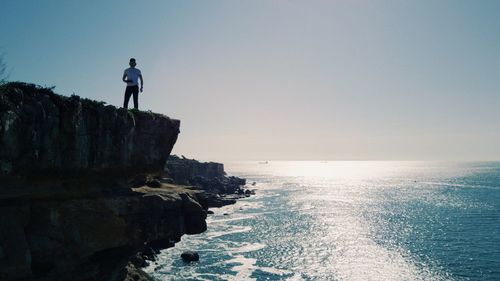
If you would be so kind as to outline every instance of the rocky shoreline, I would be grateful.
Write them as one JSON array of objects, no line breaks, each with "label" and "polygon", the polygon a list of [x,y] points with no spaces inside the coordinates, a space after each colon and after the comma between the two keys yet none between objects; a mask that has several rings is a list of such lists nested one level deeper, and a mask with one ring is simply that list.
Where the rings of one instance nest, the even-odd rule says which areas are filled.
[{"label": "rocky shoreline", "polygon": [[[246,179],[226,175],[223,164],[214,162],[200,162],[196,160],[174,155],[170,155],[165,166],[164,173],[153,177],[140,176],[133,180],[133,185],[138,186],[135,190],[150,193],[148,194],[156,193],[161,194],[169,190],[189,190],[190,197],[196,200],[203,210],[208,214],[212,213],[208,208],[216,208],[228,205],[235,204],[238,199],[245,198],[255,194],[255,190],[246,189]],[[140,275],[142,279],[133,279],[136,280],[147,280],[142,278],[146,275],[136,274],[137,269],[147,266],[149,262],[154,262],[159,251],[166,248],[173,247],[177,241],[163,241],[166,243],[148,245],[134,256],[128,266],[129,274],[136,276]],[[182,193],[181,197],[188,199]]]},{"label": "rocky shoreline", "polygon": [[227,205],[236,203],[236,200],[242,198],[255,194],[255,190],[246,188],[246,179],[226,175],[223,164],[214,162],[200,162],[196,160],[186,158],[183,156],[169,155],[165,169],[165,174],[176,184],[192,186],[196,189],[204,191],[203,194],[208,202],[208,207],[221,207]]},{"label": "rocky shoreline", "polygon": [[185,234],[197,234],[206,230],[207,208],[234,203],[237,198],[248,196],[251,192],[243,188],[246,180],[226,176],[221,163],[200,163],[194,160],[169,156],[179,133],[180,121],[156,113],[124,110],[76,96],[66,97],[55,94],[52,90],[34,85],[16,82],[0,86],[0,243],[0,280],[34,280],[38,281],[69,280],[83,281],[90,280],[148,280],[147,276],[138,269],[160,249],[171,247]]}]

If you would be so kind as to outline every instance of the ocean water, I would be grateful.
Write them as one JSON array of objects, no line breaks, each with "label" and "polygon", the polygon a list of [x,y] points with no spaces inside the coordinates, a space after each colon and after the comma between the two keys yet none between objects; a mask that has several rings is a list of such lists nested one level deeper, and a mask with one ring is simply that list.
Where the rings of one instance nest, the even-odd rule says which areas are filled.
[{"label": "ocean water", "polygon": [[[264,164],[253,162],[227,163],[225,167],[229,174],[247,178],[248,183],[256,182],[257,195],[239,201],[236,205],[213,209],[216,213],[208,216],[208,231],[202,234],[185,236],[175,247],[162,251],[156,262],[145,269],[158,280],[500,280],[500,163],[376,162],[319,162],[271,162]],[[199,251],[200,261],[186,265],[180,258],[180,254],[187,249]]]}]

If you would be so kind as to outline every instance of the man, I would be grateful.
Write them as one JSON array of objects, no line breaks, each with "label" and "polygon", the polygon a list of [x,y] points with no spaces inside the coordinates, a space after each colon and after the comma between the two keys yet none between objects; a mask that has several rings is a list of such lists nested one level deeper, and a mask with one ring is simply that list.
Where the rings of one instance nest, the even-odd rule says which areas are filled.
[{"label": "man", "polygon": [[138,97],[139,91],[138,80],[139,78],[141,83],[140,88],[140,92],[143,93],[143,79],[140,69],[135,68],[136,64],[135,58],[131,58],[129,62],[130,68],[125,69],[122,79],[127,85],[125,92],[123,108],[128,108],[128,103],[131,95],[133,94],[134,108],[138,110]]}]

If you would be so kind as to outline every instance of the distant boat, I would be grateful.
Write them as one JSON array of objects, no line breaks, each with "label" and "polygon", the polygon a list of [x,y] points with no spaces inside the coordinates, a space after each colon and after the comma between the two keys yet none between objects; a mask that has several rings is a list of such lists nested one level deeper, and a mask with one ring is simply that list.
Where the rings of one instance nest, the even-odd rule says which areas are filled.
[{"label": "distant boat", "polygon": [[320,163],[328,163],[328,161],[320,161]]},{"label": "distant boat", "polygon": [[258,164],[268,164],[268,161],[260,161],[262,162],[258,162]]}]

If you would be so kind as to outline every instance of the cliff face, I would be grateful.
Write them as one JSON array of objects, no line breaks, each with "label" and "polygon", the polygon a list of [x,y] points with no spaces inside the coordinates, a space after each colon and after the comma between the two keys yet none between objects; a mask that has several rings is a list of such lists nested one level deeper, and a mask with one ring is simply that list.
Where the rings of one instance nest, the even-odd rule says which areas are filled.
[{"label": "cliff face", "polygon": [[11,83],[0,88],[0,280],[123,280],[127,263],[137,252],[172,246],[184,234],[202,233],[206,229],[204,204],[199,192],[163,186],[154,190],[146,187],[130,188],[131,179],[138,175],[161,173],[178,135],[180,122],[161,115],[142,112],[131,112],[77,97],[64,97],[56,95],[50,90],[21,83]]},{"label": "cliff face", "polygon": [[195,177],[201,177],[209,179],[217,178],[221,178],[225,177],[224,167],[222,163],[208,162],[200,162],[193,159],[181,158],[175,155],[171,155],[168,159],[167,164],[165,168],[167,174],[177,183],[188,184],[192,184],[192,182]]},{"label": "cliff face", "polygon": [[74,96],[68,98],[56,95],[49,90],[20,83],[6,85],[0,97],[0,159],[0,176],[32,175],[39,174],[43,175],[52,174],[67,176],[72,174],[97,173],[107,174],[129,172],[159,172],[177,139],[180,122],[158,114],[140,112],[131,113],[124,109],[117,109],[112,106],[105,106],[99,103]]},{"label": "cliff face", "polygon": [[173,182],[183,184],[191,185],[204,191],[197,196],[207,202],[208,207],[219,207],[230,204],[236,203],[236,199],[246,197],[256,193],[252,190],[244,189],[246,183],[245,179],[232,176],[226,176],[223,164],[212,162],[200,162],[196,160],[183,157],[179,157],[175,155],[171,155],[168,159],[165,169],[166,174]]}]

